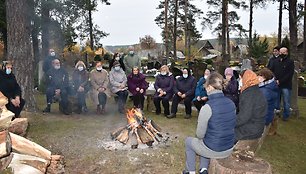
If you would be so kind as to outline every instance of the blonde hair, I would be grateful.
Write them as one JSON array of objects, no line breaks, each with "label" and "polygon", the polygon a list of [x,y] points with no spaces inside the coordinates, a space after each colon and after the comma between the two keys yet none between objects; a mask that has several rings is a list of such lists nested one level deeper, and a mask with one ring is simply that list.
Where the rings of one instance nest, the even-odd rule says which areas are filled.
[{"label": "blonde hair", "polygon": [[164,67],[166,71],[168,74],[170,71],[168,66],[167,65],[163,65],[162,67],[161,65],[160,72]]},{"label": "blonde hair", "polygon": [[84,62],[82,61],[78,61],[75,66],[76,70],[80,64],[81,65],[85,68],[83,69],[86,69],[86,66]]},{"label": "blonde hair", "polygon": [[205,84],[205,87],[209,86],[209,85],[213,87],[214,89],[219,90],[223,90],[226,85],[223,77],[221,74],[214,72],[215,73],[211,73],[208,77]]}]

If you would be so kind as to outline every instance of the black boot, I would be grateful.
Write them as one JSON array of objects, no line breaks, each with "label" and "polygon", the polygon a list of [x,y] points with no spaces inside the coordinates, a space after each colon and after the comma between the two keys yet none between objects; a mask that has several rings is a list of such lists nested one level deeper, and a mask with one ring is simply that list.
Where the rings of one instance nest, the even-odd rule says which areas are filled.
[{"label": "black boot", "polygon": [[47,104],[47,107],[42,111],[45,113],[50,113],[51,109],[51,104]]}]

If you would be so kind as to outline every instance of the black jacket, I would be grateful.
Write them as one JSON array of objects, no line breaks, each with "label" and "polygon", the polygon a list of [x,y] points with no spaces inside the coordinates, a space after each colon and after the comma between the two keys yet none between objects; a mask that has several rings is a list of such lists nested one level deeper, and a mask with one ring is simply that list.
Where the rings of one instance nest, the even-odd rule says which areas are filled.
[{"label": "black jacket", "polygon": [[256,139],[262,136],[265,124],[265,117],[267,110],[267,103],[265,97],[261,91],[260,90],[258,85],[254,86],[252,86],[246,89],[240,94],[239,103],[239,108],[240,110],[238,114],[237,113],[237,118],[235,132],[236,140],[241,140]]},{"label": "black jacket", "polygon": [[67,71],[61,67],[61,68],[57,70],[52,67],[46,74],[47,80],[47,84],[48,88],[61,89],[68,89],[69,85],[69,77]]},{"label": "black jacket", "polygon": [[21,89],[15,78],[14,74],[9,74],[8,76],[5,72],[1,71],[0,72],[0,90],[9,100],[15,98],[16,96],[20,96],[21,99]]},{"label": "black jacket", "polygon": [[280,56],[276,57],[273,55],[269,60],[267,66],[268,70],[269,68],[274,74],[274,70],[275,62],[276,61],[280,58],[278,57]]},{"label": "black jacket", "polygon": [[281,88],[285,88],[292,89],[292,79],[294,72],[294,64],[293,60],[291,60],[287,55],[287,57],[282,59],[280,58],[275,61],[274,62],[274,67],[272,71],[273,71],[275,76],[276,80],[279,80],[279,87]]}]

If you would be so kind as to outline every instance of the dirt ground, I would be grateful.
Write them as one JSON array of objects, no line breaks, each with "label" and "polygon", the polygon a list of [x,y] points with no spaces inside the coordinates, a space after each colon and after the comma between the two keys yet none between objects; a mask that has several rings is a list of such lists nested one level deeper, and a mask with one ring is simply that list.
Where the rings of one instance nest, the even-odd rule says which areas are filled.
[{"label": "dirt ground", "polygon": [[32,140],[50,150],[54,154],[60,154],[64,156],[66,164],[66,173],[75,174],[115,174],[119,173],[140,174],[152,174],[163,173],[170,174],[181,173],[185,166],[184,141],[187,135],[195,135],[196,116],[189,120],[184,119],[182,114],[177,116],[177,118],[169,120],[162,115],[157,117],[153,112],[144,111],[146,117],[153,120],[162,128],[162,132],[170,137],[168,143],[155,145],[151,148],[142,148],[134,149],[126,148],[126,150],[119,149],[117,150],[108,150],[104,148],[105,142],[111,142],[110,133],[121,126],[126,125],[126,119],[125,115],[120,115],[117,111],[115,103],[110,101],[108,106],[106,115],[96,115],[93,108],[89,108],[91,112],[84,114],[74,114],[67,116],[59,113],[56,104],[52,105],[52,110],[50,114],[43,115],[41,112],[35,113],[26,113],[25,116],[29,118],[30,125],[28,131],[27,138]]}]

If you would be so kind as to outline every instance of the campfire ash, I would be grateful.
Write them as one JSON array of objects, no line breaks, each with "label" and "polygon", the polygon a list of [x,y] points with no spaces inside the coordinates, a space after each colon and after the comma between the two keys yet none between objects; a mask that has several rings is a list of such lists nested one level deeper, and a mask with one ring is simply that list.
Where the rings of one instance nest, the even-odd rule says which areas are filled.
[{"label": "campfire ash", "polygon": [[145,144],[150,147],[151,147],[154,142],[159,142],[161,141],[163,137],[161,133],[161,128],[152,120],[147,120],[147,118],[143,116],[143,115],[140,110],[133,108],[129,110],[128,110],[126,114],[128,124],[127,125],[116,130],[112,133],[111,132],[111,136],[113,140],[117,140],[122,143],[125,144],[131,144],[131,148],[135,149],[135,147],[136,149],[140,143]]}]

